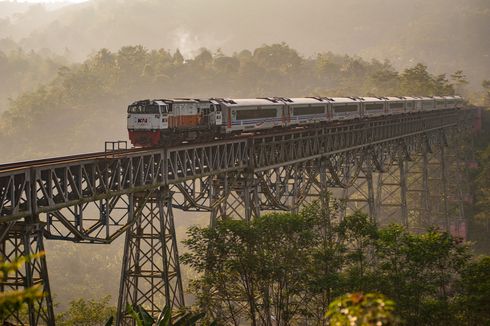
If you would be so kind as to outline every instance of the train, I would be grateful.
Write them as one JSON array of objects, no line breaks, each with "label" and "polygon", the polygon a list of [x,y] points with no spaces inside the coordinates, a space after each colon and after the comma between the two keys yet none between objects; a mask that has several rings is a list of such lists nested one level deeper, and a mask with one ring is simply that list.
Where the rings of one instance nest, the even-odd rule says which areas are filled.
[{"label": "train", "polygon": [[304,128],[322,124],[333,123],[346,120],[355,120],[399,114],[410,114],[422,111],[427,111],[462,108],[465,100],[460,96],[406,97],[314,97],[292,98],[276,97],[245,99],[227,99],[223,98],[195,99],[186,98],[142,100],[136,101],[128,106],[127,115],[127,125],[130,141],[134,147],[154,147],[192,141],[210,141],[217,138],[225,138],[247,133],[261,133],[273,131],[283,128]]}]

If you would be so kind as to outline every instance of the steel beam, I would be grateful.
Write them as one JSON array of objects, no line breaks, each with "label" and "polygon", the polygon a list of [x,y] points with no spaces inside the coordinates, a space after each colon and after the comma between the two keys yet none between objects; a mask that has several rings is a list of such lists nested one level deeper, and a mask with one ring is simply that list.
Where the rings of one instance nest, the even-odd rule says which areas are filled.
[{"label": "steel beam", "polygon": [[[45,295],[28,304],[27,314],[23,315],[20,311],[14,311],[1,323],[6,325],[10,324],[23,325],[54,325],[55,323],[52,300],[46,261],[46,256],[28,260],[16,271],[8,275],[4,281],[0,280],[0,292],[22,290],[38,285]],[[17,259],[22,257],[26,257],[44,252],[43,235],[43,224],[38,222],[29,223],[21,222],[15,222],[7,224],[3,224],[1,228],[3,236],[0,240],[0,261],[13,262]]]},{"label": "steel beam", "polygon": [[126,305],[138,305],[144,307],[152,317],[157,317],[166,305],[171,308],[179,308],[184,306],[184,298],[175,231],[172,209],[172,196],[167,187],[158,190],[135,194],[129,206],[130,218],[133,222],[131,228],[127,231],[124,249],[124,254],[118,304],[117,325],[134,325],[135,321],[126,313]]}]

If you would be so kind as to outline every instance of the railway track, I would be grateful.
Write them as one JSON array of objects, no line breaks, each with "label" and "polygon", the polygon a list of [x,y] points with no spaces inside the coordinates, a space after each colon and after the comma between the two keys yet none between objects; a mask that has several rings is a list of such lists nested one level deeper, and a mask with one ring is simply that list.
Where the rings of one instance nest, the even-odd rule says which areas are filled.
[{"label": "railway track", "polygon": [[132,153],[143,152],[151,149],[145,148],[133,148],[131,149],[120,150],[112,151],[106,151],[86,153],[64,156],[47,158],[43,159],[14,162],[10,163],[0,164],[0,173],[29,168],[58,164],[62,164],[84,160],[97,159],[104,159],[110,157],[114,157],[118,156],[125,155]]},{"label": "railway track", "polygon": [[[116,158],[134,153],[148,152],[162,149],[158,147],[146,147],[144,148],[135,148],[76,154],[72,155],[33,160],[24,161],[0,164],[0,173],[8,172],[25,169],[40,167],[50,165],[63,164],[85,160]],[[175,143],[163,148],[171,149],[176,148],[183,148],[190,147],[211,142],[219,143],[247,139],[257,139],[262,138],[266,139],[270,136],[277,136],[282,134],[287,135],[292,135],[303,132],[306,130],[325,127],[324,125],[320,126],[316,125],[305,125],[285,130],[281,129],[272,130],[267,132],[244,133],[235,135],[231,134],[226,137],[221,138],[217,138],[213,140],[197,140],[190,142]],[[328,123],[329,127],[333,128],[340,127],[348,127],[353,125],[357,125],[361,126],[366,124],[370,124],[378,122],[386,121],[386,116],[360,120],[350,120],[337,121]],[[426,112],[425,116],[440,114],[439,112]],[[400,117],[396,116],[389,117],[395,122]],[[446,110],[450,112],[455,110]]]}]

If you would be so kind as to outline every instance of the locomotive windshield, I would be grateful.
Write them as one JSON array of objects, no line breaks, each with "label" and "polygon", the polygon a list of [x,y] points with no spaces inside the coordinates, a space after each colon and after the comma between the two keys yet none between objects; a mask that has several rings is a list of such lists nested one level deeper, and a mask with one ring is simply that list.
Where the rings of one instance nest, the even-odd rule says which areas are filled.
[{"label": "locomotive windshield", "polygon": [[149,104],[145,105],[139,104],[135,104],[128,106],[128,113],[151,114],[156,114],[160,113],[159,108],[159,106],[155,104]]}]

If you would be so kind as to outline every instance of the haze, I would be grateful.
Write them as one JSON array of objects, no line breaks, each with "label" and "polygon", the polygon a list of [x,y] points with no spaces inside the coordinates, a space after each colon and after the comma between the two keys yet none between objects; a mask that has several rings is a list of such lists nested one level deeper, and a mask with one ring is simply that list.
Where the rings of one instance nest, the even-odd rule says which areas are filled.
[{"label": "haze", "polygon": [[[104,140],[127,139],[126,106],[135,100],[158,97],[232,97],[338,95],[352,96],[369,95],[425,95],[461,94],[475,103],[490,103],[490,80],[486,83],[488,90],[482,88],[482,81],[490,79],[490,2],[486,0],[289,0],[126,0],[54,1],[41,4],[30,2],[0,1],[0,142],[1,162],[35,159],[51,156],[103,150]],[[56,300],[64,304],[57,309],[64,309],[68,301],[81,296],[102,297],[107,294],[116,295],[120,269],[121,241],[111,246],[100,247],[96,250],[67,243],[48,242],[50,272]],[[207,216],[191,218],[177,219],[179,239],[184,237],[186,223],[206,222]],[[93,285],[93,275],[98,274],[98,283]]]},{"label": "haze", "polygon": [[[232,2],[225,0],[187,0],[183,1],[169,0],[93,0],[82,3],[68,5],[55,10],[48,10],[45,6],[37,5],[26,8],[26,3],[0,2],[0,12],[3,17],[0,21],[0,50],[5,48],[6,39],[12,40],[25,49],[47,49],[58,54],[70,54],[74,61],[83,60],[87,55],[104,47],[113,50],[129,44],[141,44],[148,48],[180,49],[185,57],[190,57],[200,48],[221,49],[226,53],[255,48],[263,44],[285,42],[306,56],[325,51],[357,55],[367,58],[389,59],[398,69],[419,62],[427,63],[436,73],[463,69],[475,85],[490,74],[490,38],[486,37],[490,31],[490,3],[485,0],[410,0],[344,0],[299,0],[281,1],[237,0]],[[24,8],[16,11],[15,6]]]}]

